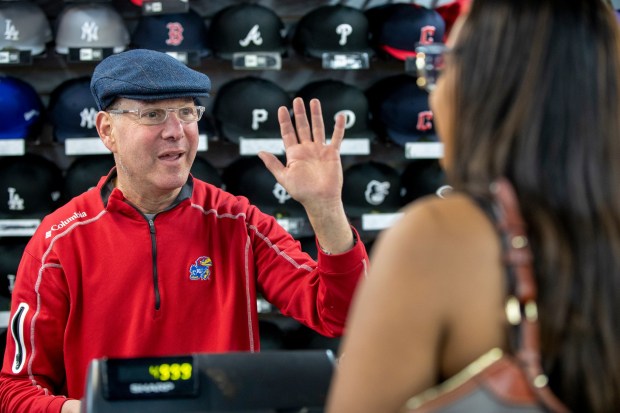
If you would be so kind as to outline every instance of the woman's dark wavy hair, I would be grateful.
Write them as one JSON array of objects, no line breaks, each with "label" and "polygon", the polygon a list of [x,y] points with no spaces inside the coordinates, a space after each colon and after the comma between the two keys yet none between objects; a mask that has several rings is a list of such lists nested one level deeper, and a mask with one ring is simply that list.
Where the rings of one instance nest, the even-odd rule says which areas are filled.
[{"label": "woman's dark wavy hair", "polygon": [[618,23],[611,8],[601,0],[475,0],[452,52],[456,69],[454,161],[447,175],[455,188],[477,195],[488,195],[489,184],[497,177],[506,176],[516,189],[535,256],[535,266],[539,288],[539,306],[543,367],[549,376],[552,389],[574,412],[610,412],[620,410],[620,41]]}]

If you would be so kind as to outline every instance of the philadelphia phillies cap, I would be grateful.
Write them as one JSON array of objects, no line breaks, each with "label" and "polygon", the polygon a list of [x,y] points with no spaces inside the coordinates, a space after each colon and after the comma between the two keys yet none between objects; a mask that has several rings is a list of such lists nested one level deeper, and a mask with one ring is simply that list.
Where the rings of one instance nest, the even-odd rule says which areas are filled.
[{"label": "philadelphia phillies cap", "polygon": [[411,3],[394,3],[370,8],[365,13],[368,18],[371,43],[374,47],[388,55],[400,60],[404,60],[409,57],[415,56],[415,47],[421,44],[427,44],[435,42],[443,42],[445,31],[445,23],[440,14],[433,10]]},{"label": "philadelphia phillies cap", "polygon": [[100,155],[88,155],[77,157],[70,165],[66,171],[64,183],[64,198],[68,200],[96,186],[101,177],[107,175],[115,164],[113,155],[109,154],[104,154]]},{"label": "philadelphia phillies cap", "polygon": [[415,77],[405,74],[401,74],[380,79],[367,90],[367,94],[372,118],[372,123],[380,136],[386,136],[394,143],[403,146],[408,142],[437,142],[433,122],[433,116],[428,103],[428,93],[417,86]]},{"label": "philadelphia phillies cap", "polygon": [[122,17],[110,4],[102,3],[76,3],[74,4],[67,4],[58,17],[57,22],[57,29],[55,38],[56,52],[60,54],[68,54],[70,48],[112,48],[114,53],[118,53],[126,49],[129,43],[130,37]]},{"label": "philadelphia phillies cap", "polygon": [[0,76],[0,139],[18,139],[35,138],[41,130],[44,109],[42,101],[35,89],[28,83],[15,77],[9,76]]},{"label": "philadelphia phillies cap", "polygon": [[280,138],[279,123],[277,117],[277,111],[280,106],[289,106],[291,101],[290,97],[280,86],[269,80],[252,76],[231,80],[223,85],[216,95],[213,108],[213,116],[222,135],[228,140],[237,144],[241,138],[255,139],[270,138]]},{"label": "philadelphia phillies cap", "polygon": [[420,159],[410,161],[405,167],[401,175],[402,200],[404,205],[426,195],[435,194],[438,189],[446,184],[445,175],[437,159]]},{"label": "philadelphia phillies cap", "polygon": [[10,299],[11,297],[16,278],[18,267],[29,238],[25,237],[0,237],[0,296],[5,297]]},{"label": "philadelphia phillies cap", "polygon": [[134,47],[139,48],[156,50],[168,52],[181,52],[198,51],[201,57],[208,55],[207,36],[207,30],[205,22],[201,16],[195,11],[191,9],[185,13],[160,14],[158,15],[142,15],[140,18],[131,38],[131,43]]},{"label": "philadelphia phillies cap", "polygon": [[196,178],[221,188],[223,184],[221,175],[217,169],[207,160],[197,155],[191,169],[191,174]]},{"label": "philadelphia phillies cap", "polygon": [[52,32],[49,22],[42,9],[37,5],[29,1],[0,1],[0,27],[4,29],[3,36],[0,36],[0,50],[5,49],[14,49],[24,51],[30,51],[32,55],[39,55],[45,51],[47,43],[52,41]]},{"label": "philadelphia phillies cap", "polygon": [[376,161],[367,161],[353,164],[345,169],[343,176],[343,189],[342,194],[345,211],[349,217],[358,218],[365,214],[378,213],[390,213],[395,212],[401,207],[400,186],[400,174],[396,169],[387,164]]},{"label": "philadelphia phillies cap", "polygon": [[215,56],[225,59],[232,59],[233,53],[252,52],[276,52],[282,54],[286,53],[286,33],[284,25],[279,16],[271,9],[263,5],[252,3],[241,3],[228,6],[218,11],[212,18],[209,25],[209,40]]},{"label": "philadelphia phillies cap", "polygon": [[97,65],[91,79],[91,90],[99,111],[106,108],[118,97],[145,101],[189,97],[193,98],[208,97],[211,87],[211,83],[208,76],[192,69],[165,53],[146,49],[134,49],[107,57]]},{"label": "philadelphia phillies cap", "polygon": [[345,126],[345,137],[354,138],[371,138],[375,136],[369,125],[369,105],[366,96],[362,90],[355,86],[339,80],[327,80],[315,81],[307,84],[297,92],[297,96],[303,98],[306,103],[311,99],[316,98],[320,100],[326,131],[332,131],[334,127],[337,114],[344,114],[346,119]]},{"label": "philadelphia phillies cap", "polygon": [[32,154],[28,154],[21,156],[3,157],[0,163],[0,218],[4,219],[21,218],[41,218],[54,210],[58,205],[63,185],[62,172],[53,162],[41,156]]},{"label": "philadelphia phillies cap", "polygon": [[96,103],[90,89],[90,77],[85,76],[71,79],[65,81],[56,87],[51,94],[47,112],[53,127],[53,136],[56,141],[63,142],[68,138],[74,138],[99,137],[95,125],[96,116],[98,111]]},{"label": "philadelphia phillies cap", "polygon": [[372,56],[374,52],[369,43],[368,20],[364,13],[359,9],[343,5],[324,5],[310,11],[300,19],[294,31],[292,42],[294,49],[304,55],[316,58],[322,58],[323,53],[367,53]]}]

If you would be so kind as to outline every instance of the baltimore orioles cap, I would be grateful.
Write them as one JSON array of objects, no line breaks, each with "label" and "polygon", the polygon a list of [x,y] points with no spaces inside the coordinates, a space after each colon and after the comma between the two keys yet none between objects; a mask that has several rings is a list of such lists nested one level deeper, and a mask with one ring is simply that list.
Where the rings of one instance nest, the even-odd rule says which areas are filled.
[{"label": "baltimore orioles cap", "polygon": [[350,165],[343,173],[343,189],[342,194],[345,211],[351,218],[358,218],[365,214],[378,213],[388,213],[395,212],[401,207],[400,186],[400,174],[396,169],[385,163],[371,160]]},{"label": "baltimore orioles cap", "polygon": [[39,55],[45,51],[47,43],[52,41],[53,37],[51,28],[48,20],[42,9],[37,5],[29,1],[0,1],[0,27],[4,29],[3,36],[0,36],[0,49],[15,49],[23,51],[30,51],[32,55]]},{"label": "baltimore orioles cap", "polygon": [[51,94],[47,112],[51,123],[53,127],[53,136],[56,141],[63,142],[68,138],[81,138],[94,137],[98,138],[98,134],[95,126],[95,119],[98,111],[96,103],[90,89],[90,77],[85,76],[70,79],[63,82],[54,89]]},{"label": "baltimore orioles cap", "polygon": [[36,138],[41,130],[44,111],[43,104],[40,97],[32,85],[20,79],[10,76],[0,76],[0,139],[17,139]]}]

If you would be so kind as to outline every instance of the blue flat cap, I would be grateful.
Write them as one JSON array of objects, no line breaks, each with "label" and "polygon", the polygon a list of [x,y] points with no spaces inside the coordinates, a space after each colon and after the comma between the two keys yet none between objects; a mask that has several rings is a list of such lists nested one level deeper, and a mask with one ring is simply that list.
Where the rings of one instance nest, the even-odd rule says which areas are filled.
[{"label": "blue flat cap", "polygon": [[131,99],[148,101],[187,97],[208,97],[212,85],[208,76],[192,69],[165,53],[146,49],[135,49],[109,56],[100,62],[96,67],[91,79],[90,88],[99,110],[104,110],[117,98],[121,97]]}]

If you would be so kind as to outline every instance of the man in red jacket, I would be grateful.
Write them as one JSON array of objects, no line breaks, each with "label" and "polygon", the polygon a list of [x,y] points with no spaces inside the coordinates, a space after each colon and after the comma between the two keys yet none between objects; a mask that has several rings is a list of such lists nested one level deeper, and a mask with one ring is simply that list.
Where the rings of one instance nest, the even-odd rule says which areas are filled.
[{"label": "man in red jacket", "polygon": [[79,412],[88,363],[95,358],[153,356],[202,352],[259,351],[256,297],[258,291],[285,314],[327,336],[341,336],[353,291],[368,262],[366,251],[346,217],[341,199],[342,173],[339,151],[344,132],[344,118],[338,118],[330,143],[326,142],[319,101],[310,101],[311,119],[309,123],[302,100],[293,101],[295,128],[286,108],[280,108],[278,115],[288,164],[284,165],[272,154],[260,153],[259,157],[291,196],[304,206],[320,247],[317,263],[299,249],[299,245],[272,217],[261,212],[245,198],[235,196],[189,175],[198,146],[198,125],[205,108],[195,105],[195,98],[208,96],[210,79],[165,54],[147,50],[133,50],[108,57],[95,68],[90,87],[100,110],[95,123],[101,140],[114,155],[116,167],[94,188],[79,196],[45,218],[27,246],[21,262],[13,292],[9,334],[0,381],[0,407],[3,412]]}]

